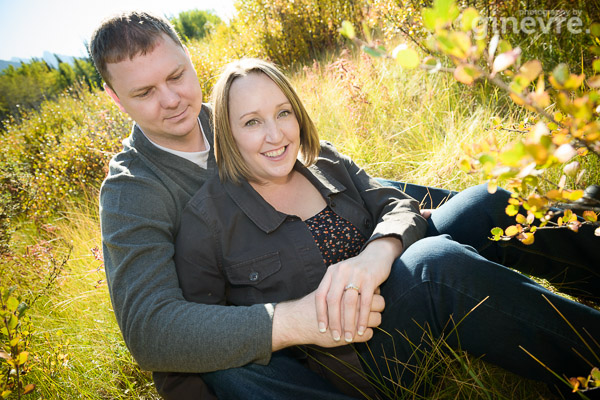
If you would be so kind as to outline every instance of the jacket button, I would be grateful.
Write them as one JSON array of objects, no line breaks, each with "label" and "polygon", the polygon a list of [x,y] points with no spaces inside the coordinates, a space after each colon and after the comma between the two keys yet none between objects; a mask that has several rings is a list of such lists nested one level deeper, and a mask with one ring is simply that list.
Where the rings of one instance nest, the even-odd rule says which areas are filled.
[{"label": "jacket button", "polygon": [[334,208],[335,206],[336,208],[336,204],[335,201],[331,200],[330,203],[330,207]]},{"label": "jacket button", "polygon": [[253,282],[257,281],[259,277],[259,276],[258,272],[251,272],[249,275],[249,280]]}]

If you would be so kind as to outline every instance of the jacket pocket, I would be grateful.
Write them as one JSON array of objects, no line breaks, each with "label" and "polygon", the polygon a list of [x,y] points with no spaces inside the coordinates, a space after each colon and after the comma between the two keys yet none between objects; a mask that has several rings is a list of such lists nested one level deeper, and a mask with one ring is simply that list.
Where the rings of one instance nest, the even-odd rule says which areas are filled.
[{"label": "jacket pocket", "polygon": [[279,279],[271,280],[267,279],[277,273],[281,268],[281,264],[279,252],[271,253],[246,261],[228,266],[224,268],[227,279],[229,284],[227,298],[229,303],[235,305],[249,305],[266,302],[270,302],[274,301],[273,292],[278,293],[281,289],[276,288]]},{"label": "jacket pocket", "polygon": [[225,267],[225,272],[229,281],[233,285],[256,286],[261,284],[265,279],[277,272],[281,269],[281,264],[279,254],[278,252],[274,252],[240,263]]}]

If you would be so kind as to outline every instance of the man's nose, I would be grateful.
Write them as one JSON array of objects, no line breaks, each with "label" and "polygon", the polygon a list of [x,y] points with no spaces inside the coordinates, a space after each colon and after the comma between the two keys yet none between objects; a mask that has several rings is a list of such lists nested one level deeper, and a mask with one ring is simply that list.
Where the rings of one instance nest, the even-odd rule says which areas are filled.
[{"label": "man's nose", "polygon": [[179,105],[180,99],[180,98],[179,94],[175,91],[168,88],[164,88],[161,92],[160,102],[162,107],[165,108],[175,108]]}]

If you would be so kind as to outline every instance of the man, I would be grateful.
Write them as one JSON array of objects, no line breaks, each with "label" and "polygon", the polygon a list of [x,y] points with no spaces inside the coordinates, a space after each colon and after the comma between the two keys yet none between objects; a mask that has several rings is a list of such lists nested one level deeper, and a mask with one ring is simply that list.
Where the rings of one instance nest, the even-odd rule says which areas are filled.
[{"label": "man", "polygon": [[[189,55],[167,21],[144,13],[130,13],[113,18],[102,24],[91,38],[90,51],[98,70],[106,83],[106,90],[120,108],[134,119],[135,123],[130,137],[124,141],[124,150],[111,161],[109,174],[102,187],[100,205],[104,257],[111,300],[126,343],[142,369],[153,371],[157,389],[165,398],[182,399],[208,398],[212,396],[196,372],[205,373],[203,377],[221,397],[270,398],[343,399],[348,398],[319,375],[304,367],[293,355],[278,351],[295,345],[314,344],[326,347],[340,346],[346,342],[319,332],[316,303],[323,308],[322,297],[317,299],[314,292],[301,299],[275,305],[263,304],[246,307],[207,306],[188,302],[182,297],[173,261],[174,241],[183,208],[204,181],[215,174],[215,161],[211,149],[213,137],[208,106],[202,104],[202,93]],[[412,298],[415,314],[396,315],[402,322],[389,318],[396,326],[414,327],[411,322],[419,312],[425,322],[443,306],[449,308],[439,315],[446,323],[449,313],[457,317],[465,313],[503,283],[496,304],[503,309],[507,304],[530,318],[530,308],[543,323],[553,311],[541,310],[546,302],[527,303],[525,310],[518,308],[531,298],[530,283],[516,273],[507,279],[504,269],[480,257],[474,259],[474,252],[447,239],[434,240],[456,257],[431,257],[432,249],[421,242],[413,250],[415,260],[401,259],[402,271],[412,272],[415,265],[422,267],[421,259],[431,263],[426,269],[438,273],[440,282],[427,282],[419,287],[428,288],[438,284],[447,289],[450,278],[465,288],[446,293],[436,302],[427,290]],[[528,343],[534,318],[517,319],[483,313],[466,320],[463,347],[477,354],[487,353],[490,360],[514,369],[539,379],[544,369],[512,350],[509,355],[502,346],[494,346],[502,335],[515,340],[521,338],[540,353],[558,348],[571,333],[561,329],[560,337]],[[352,338],[357,343],[368,341],[373,335],[372,328],[379,325],[383,306],[381,298],[375,295],[367,331]],[[404,308],[406,299],[399,297],[416,286],[400,290],[394,285],[410,284],[412,276],[399,276],[393,284],[386,282],[387,298]],[[569,302],[569,314],[598,328],[598,314]],[[445,213],[435,211],[429,226],[431,235],[450,231],[455,224],[442,228]],[[206,367],[221,356],[213,351],[215,347],[228,349],[226,364],[234,368],[216,371]],[[461,200],[465,213],[477,211],[479,216],[488,213],[482,206],[470,211],[468,192]],[[472,236],[482,240],[488,231],[481,235],[467,230],[463,241],[467,244]],[[577,362],[557,357],[556,364]],[[507,328],[524,326],[508,335]],[[492,274],[500,275],[496,281],[485,278]],[[484,325],[489,332],[477,332]],[[421,306],[434,305],[433,311]],[[493,210],[503,210],[495,203]],[[182,374],[167,374],[171,370]]]}]

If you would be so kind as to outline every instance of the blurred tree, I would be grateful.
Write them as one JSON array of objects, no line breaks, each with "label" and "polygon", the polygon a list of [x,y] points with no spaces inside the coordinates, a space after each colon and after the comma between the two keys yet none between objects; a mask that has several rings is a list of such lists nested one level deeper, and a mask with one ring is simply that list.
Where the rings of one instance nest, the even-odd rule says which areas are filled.
[{"label": "blurred tree", "polygon": [[183,40],[201,39],[212,32],[218,25],[222,23],[221,19],[211,11],[203,11],[195,9],[195,10],[181,12],[178,17],[172,18],[171,22],[176,30]]}]

